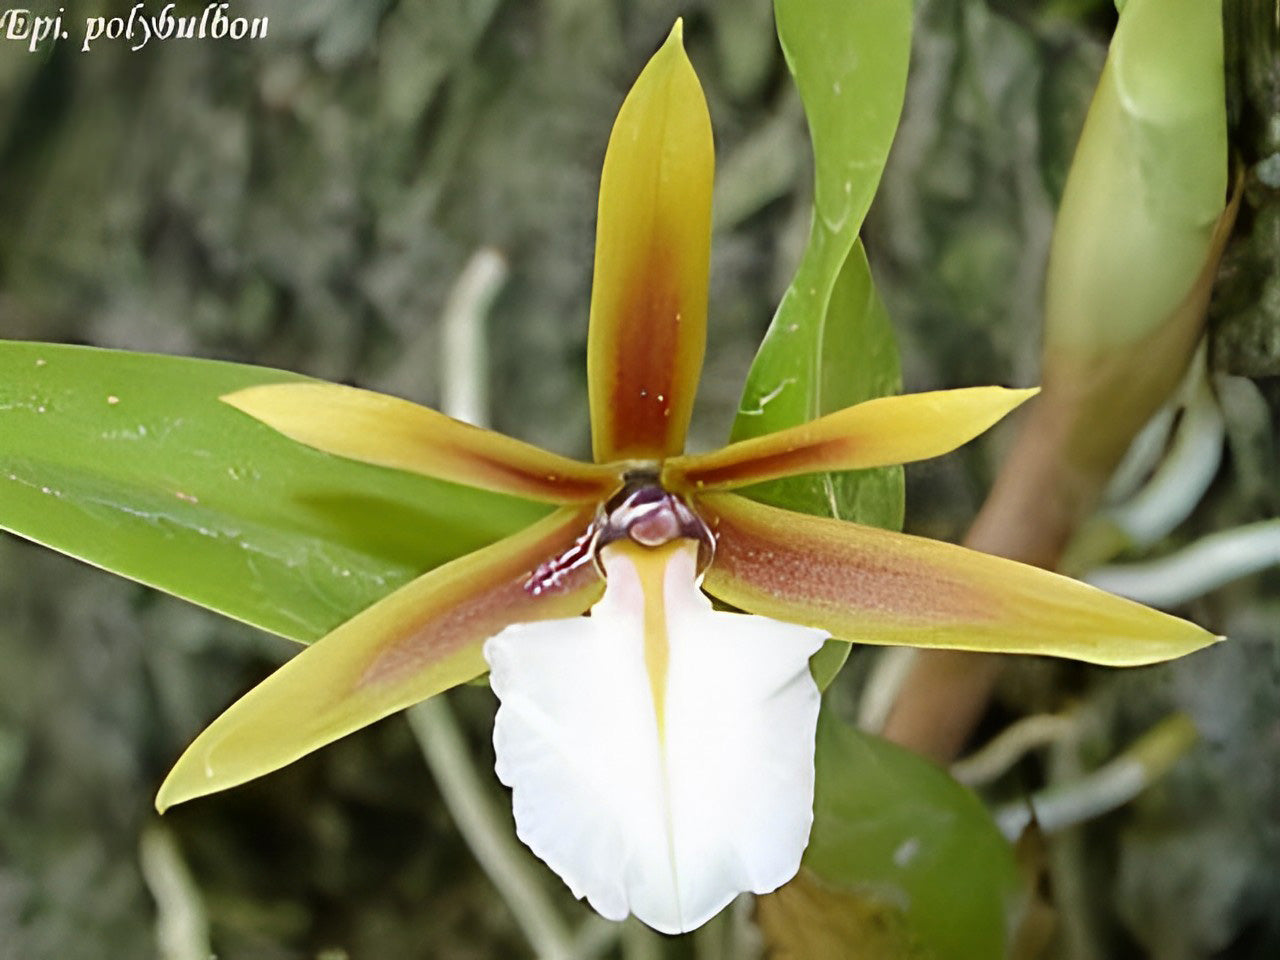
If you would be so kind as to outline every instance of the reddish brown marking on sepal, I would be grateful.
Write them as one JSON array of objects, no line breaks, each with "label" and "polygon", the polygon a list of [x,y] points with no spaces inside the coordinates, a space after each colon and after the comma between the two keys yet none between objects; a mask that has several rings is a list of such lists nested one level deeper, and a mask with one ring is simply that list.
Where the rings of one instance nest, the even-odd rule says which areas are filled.
[{"label": "reddish brown marking on sepal", "polygon": [[719,538],[715,557],[704,578],[705,590],[729,604],[774,618],[827,630],[835,637],[849,641],[994,652],[1046,654],[1114,666],[1139,665],[1177,657],[1212,643],[1215,638],[1198,626],[1048,571],[933,540],[773,508],[733,494],[712,493],[697,497],[694,504]]},{"label": "reddish brown marking on sepal", "polygon": [[654,251],[638,272],[638,277],[619,307],[621,319],[608,368],[613,377],[609,412],[612,435],[622,442],[614,451],[614,459],[673,453],[682,449],[689,411],[674,409],[679,386],[676,365],[681,352],[690,348],[681,342],[683,321],[679,295],[673,287],[670,266],[660,251]]},{"label": "reddish brown marking on sepal", "polygon": [[[703,512],[717,538],[713,578],[735,580],[809,609],[845,616],[881,617],[923,627],[965,621],[995,620],[999,606],[992,598],[979,596],[972,587],[956,580],[945,566],[929,562],[928,558],[904,555],[897,542],[905,537],[871,527],[780,511],[787,521],[776,527],[766,527]],[[850,536],[837,552],[815,537],[814,520],[821,525],[839,523]],[[936,542],[923,540],[919,542],[928,546]]]},{"label": "reddish brown marking on sepal", "polygon": [[[703,487],[727,488],[758,481],[759,476],[770,478],[823,470],[822,461],[850,444],[838,440],[823,444],[769,453],[742,461],[699,467],[695,458],[689,468],[674,471],[670,481],[682,489],[696,490]],[[664,480],[668,480],[668,475],[664,474]]]},{"label": "reddish brown marking on sepal", "polygon": [[[544,561],[565,555],[579,545],[595,511],[582,509],[575,518],[557,525],[542,537],[503,557],[494,556],[487,567],[472,571],[468,577],[439,586],[395,644],[378,649],[355,683],[355,689],[390,682],[450,656],[514,623],[530,622],[582,612],[595,600],[603,580],[590,559],[559,571],[553,583],[538,591],[529,589],[530,580]],[[566,612],[565,600],[572,609]]]},{"label": "reddish brown marking on sepal", "polygon": [[[458,459],[469,458],[477,474],[487,481],[486,488],[512,492],[540,502],[557,503],[583,503],[605,499],[621,486],[621,476],[616,473],[602,473],[587,466],[578,474],[544,472],[472,450],[457,448]],[[424,445],[424,453],[430,453],[429,448]]]}]

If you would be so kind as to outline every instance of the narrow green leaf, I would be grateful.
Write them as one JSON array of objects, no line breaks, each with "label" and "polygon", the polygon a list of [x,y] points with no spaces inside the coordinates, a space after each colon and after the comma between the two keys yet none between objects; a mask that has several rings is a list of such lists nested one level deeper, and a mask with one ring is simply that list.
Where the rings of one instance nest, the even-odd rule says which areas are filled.
[{"label": "narrow green leaf", "polygon": [[767,939],[785,956],[842,956],[853,945],[846,941],[858,935],[859,956],[902,958],[996,958],[1002,956],[1008,923],[1018,905],[1018,875],[1013,852],[976,796],[956,783],[945,772],[908,751],[851,728],[824,709],[818,726],[815,815],[812,838],[804,857],[801,878],[760,903],[761,916]]},{"label": "narrow green leaf", "polygon": [[[897,354],[885,310],[875,291],[857,235],[881,175],[901,110],[909,55],[912,5],[906,0],[860,3],[775,0],[779,38],[804,103],[815,156],[815,202],[809,245],[752,367],[732,434],[735,440],[768,433],[897,389],[900,383]],[[893,527],[902,525],[902,480],[899,468],[835,475],[817,475],[764,484],[746,491],[750,496],[778,506]]]},{"label": "narrow green leaf", "polygon": [[[819,415],[868,399],[897,392],[901,385],[897,351],[887,313],[873,286],[865,254],[859,240],[854,247],[833,288],[825,328],[824,355],[815,396],[823,403]],[[905,483],[901,465],[874,469],[805,475],[751,486],[739,491],[745,495],[782,508],[901,530],[905,506]],[[811,669],[820,689],[826,690],[849,657],[850,644],[830,639],[812,660]],[[777,422],[767,430],[737,429],[752,416],[744,404],[734,428],[735,440],[791,425]],[[768,377],[770,363],[761,363],[768,341],[758,355],[747,390],[760,369]],[[771,355],[786,364],[786,350],[777,350]],[[767,401],[757,406],[759,420],[767,413]]]},{"label": "narrow green leaf", "polygon": [[[996,957],[1002,954],[1009,897],[1017,885],[1012,853],[978,800],[939,770],[914,755],[840,724],[824,709],[817,738],[815,820],[800,876],[760,903],[760,920],[771,950],[781,958],[858,954],[869,958]],[[886,311],[876,292],[858,232],[883,167],[902,104],[910,44],[911,3],[897,1],[868,3],[775,1],[779,34],[807,112],[816,160],[815,211],[809,245],[752,367],[733,434],[735,440],[764,434],[900,388],[898,357]],[[900,468],[801,477],[748,488],[748,496],[785,508],[901,529],[904,482]],[[828,644],[810,664],[821,688],[831,681],[849,651]]]},{"label": "narrow green leaf", "polygon": [[296,444],[218,400],[222,394],[253,385],[306,379],[278,370],[210,361],[36,343],[0,342],[0,528],[264,629],[304,642],[315,639],[417,574],[502,537],[546,514],[546,506],[332,457]]},{"label": "narrow green leaf", "polygon": [[[821,337],[822,361],[815,367],[816,382],[808,389],[819,406],[814,416],[828,413],[871,398],[897,393],[901,385],[897,350],[887,312],[875,290],[861,242],[857,242],[851,252],[832,289]],[[904,510],[903,472],[900,465],[875,469],[806,475],[755,485],[741,491],[752,498],[787,509],[851,520],[901,530]],[[738,416],[738,425],[748,424],[735,432],[735,440],[789,426],[793,423],[771,423],[767,431],[748,429],[753,418],[764,420],[769,414],[771,402],[767,398],[753,409],[744,405]],[[774,366],[769,360],[784,364],[796,359],[785,350],[774,350],[762,364],[768,340],[758,356],[753,372]],[[813,419],[805,415],[794,422]]]}]

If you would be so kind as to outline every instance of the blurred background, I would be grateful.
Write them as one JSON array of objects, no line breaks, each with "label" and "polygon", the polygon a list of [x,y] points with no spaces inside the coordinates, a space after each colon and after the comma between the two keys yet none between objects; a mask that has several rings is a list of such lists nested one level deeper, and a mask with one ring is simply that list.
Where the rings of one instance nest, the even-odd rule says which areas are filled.
[{"label": "blurred background", "polygon": [[[809,154],[803,116],[776,45],[769,0],[312,0],[302,3],[238,0],[231,14],[270,18],[267,38],[253,41],[98,42],[81,52],[84,17],[128,13],[129,4],[62,0],[69,40],[36,50],[0,37],[0,336],[249,361],[441,403],[441,316],[469,264],[483,251],[489,279],[466,295],[486,307],[488,412],[495,428],[570,455],[588,455],[585,343],[598,171],[614,114],[632,80],[679,14],[709,100],[718,149],[709,346],[691,446],[717,446],[726,436],[749,362],[801,251],[809,220]],[[529,957],[527,939],[458,832],[407,723],[395,716],[262,780],[156,817],[151,798],[189,739],[236,697],[294,651],[292,645],[0,534],[0,960],[216,956],[233,960]],[[1191,601],[1182,611],[1233,640],[1191,660],[1127,673],[1037,661],[1012,666],[979,741],[1022,713],[1073,711],[1072,740],[1021,762],[1011,796],[1066,772],[1092,769],[1174,708],[1191,712],[1204,739],[1164,780],[1126,808],[1054,838],[1049,870],[1059,925],[1055,957],[1274,958],[1280,947],[1280,573],[1273,568]],[[1116,15],[1105,0],[920,0],[904,120],[864,237],[903,352],[906,390],[1037,382],[1042,279],[1055,206]],[[1153,552],[1167,552],[1213,531],[1277,515],[1276,424],[1280,393],[1280,65],[1230,63],[1234,143],[1248,174],[1245,203],[1212,310],[1210,369],[1226,424],[1226,456],[1203,501]],[[958,541],[991,483],[1009,433],[997,431],[954,455],[908,469],[908,530]],[[751,943],[714,934],[667,941],[630,929],[599,933],[599,956],[709,958],[750,955]],[[489,740],[494,701],[486,688],[466,687],[448,695],[487,793],[506,811]],[[589,917],[546,869],[532,874],[565,925]],[[857,651],[834,692],[852,711],[870,656]]]}]

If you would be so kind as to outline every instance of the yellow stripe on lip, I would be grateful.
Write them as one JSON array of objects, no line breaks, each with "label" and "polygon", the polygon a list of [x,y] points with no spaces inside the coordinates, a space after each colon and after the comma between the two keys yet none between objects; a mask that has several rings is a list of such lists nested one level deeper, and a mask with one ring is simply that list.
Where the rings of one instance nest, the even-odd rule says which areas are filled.
[{"label": "yellow stripe on lip", "polygon": [[643,596],[643,627],[645,668],[648,676],[660,743],[665,743],[667,686],[670,660],[670,645],[665,597],[667,571],[671,563],[681,551],[697,551],[698,545],[696,540],[682,538],[656,547],[646,547],[627,539],[618,540],[608,546],[606,550],[623,554],[634,568]]}]

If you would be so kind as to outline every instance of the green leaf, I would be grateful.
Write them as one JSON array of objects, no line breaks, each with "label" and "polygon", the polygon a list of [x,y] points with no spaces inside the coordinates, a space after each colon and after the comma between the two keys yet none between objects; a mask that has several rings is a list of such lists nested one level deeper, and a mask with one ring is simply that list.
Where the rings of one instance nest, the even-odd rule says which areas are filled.
[{"label": "green leaf", "polygon": [[[871,398],[897,393],[901,385],[898,355],[887,312],[874,288],[862,244],[857,241],[833,287],[821,336],[822,361],[815,371],[817,381],[810,391],[819,406],[814,416],[829,413]],[[807,475],[755,485],[740,491],[753,498],[783,508],[819,515],[825,515],[893,529],[901,529],[904,511],[904,487],[902,467],[892,467]],[[761,420],[771,412],[768,400],[754,408]],[[792,358],[779,349],[770,355],[785,364]],[[770,366],[759,359],[766,354],[763,346],[752,372]],[[745,404],[739,415],[738,423],[753,418]],[[792,423],[771,424],[769,432]],[[757,435],[755,430],[741,433],[742,437]]]},{"label": "green leaf", "polygon": [[264,629],[304,642],[317,638],[417,574],[502,537],[546,514],[547,508],[508,497],[332,457],[295,443],[219,401],[220,395],[252,385],[307,379],[277,370],[219,362],[36,343],[0,342],[0,528]]},{"label": "green leaf", "polygon": [[852,645],[846,641],[829,638],[818,651],[810,659],[809,665],[811,674],[820,691],[824,691],[828,688],[848,659]]},{"label": "green leaf", "polygon": [[[874,290],[868,265],[857,236],[882,172],[902,106],[909,53],[912,4],[906,0],[861,3],[776,0],[775,9],[780,41],[804,103],[815,155],[814,215],[808,246],[750,371],[733,434],[735,440],[771,432],[900,388],[898,356],[885,310]],[[902,516],[902,479],[900,467],[835,475],[814,475],[760,485],[743,492],[757,499],[786,508],[900,528]]]},{"label": "green leaf", "polygon": [[[832,718],[824,706],[816,747],[815,820],[800,876],[760,902],[759,919],[773,955],[784,958],[857,955],[871,959],[994,957],[1002,954],[1010,897],[1018,884],[1012,852],[977,799],[932,765],[899,748],[857,732]],[[887,313],[875,290],[858,231],[880,176],[901,108],[910,44],[911,3],[776,0],[779,35],[804,103],[815,148],[815,213],[808,247],[753,365],[733,432],[734,440],[768,433],[900,388],[899,362]],[[901,529],[904,479],[900,468],[808,476],[759,485],[742,492],[780,507]],[[810,663],[819,687],[825,687],[841,666],[849,646],[829,642]]]},{"label": "green leaf", "polygon": [[767,939],[781,957],[846,956],[855,936],[860,956],[892,958],[994,958],[1002,956],[1008,923],[1018,905],[1019,878],[1013,852],[978,799],[940,769],[908,751],[849,727],[824,709],[818,727],[814,829],[799,878],[760,902],[760,919]]}]

